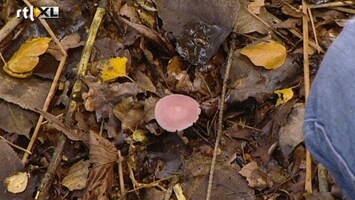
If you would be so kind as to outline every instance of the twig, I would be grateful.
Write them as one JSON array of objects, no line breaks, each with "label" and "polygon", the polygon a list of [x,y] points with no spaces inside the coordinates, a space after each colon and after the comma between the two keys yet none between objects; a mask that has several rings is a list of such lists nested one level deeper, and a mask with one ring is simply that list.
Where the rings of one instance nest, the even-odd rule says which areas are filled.
[{"label": "twig", "polygon": [[[308,4],[304,0],[302,1],[303,23],[303,41],[304,71],[304,76],[305,94],[306,104],[309,94],[310,87],[309,72],[309,39],[308,20],[308,16],[307,12]],[[312,192],[312,160],[310,152],[307,149],[306,156],[306,172],[305,189],[306,193],[311,194]]]},{"label": "twig", "polygon": [[[51,86],[44,104],[42,110],[46,112],[48,109],[51,101],[55,94],[60,77],[61,74],[64,68],[64,65],[66,61],[67,56],[65,54],[62,58],[58,67],[54,78]],[[33,134],[27,148],[28,151],[31,151],[36,140],[42,123],[44,119],[42,115],[41,115],[38,120]],[[29,154],[25,153],[23,156],[22,161],[23,165],[27,163]]]},{"label": "twig", "polygon": [[[55,174],[56,171],[60,163],[62,153],[64,149],[67,139],[64,134],[61,134],[58,140],[58,144],[56,148],[44,178],[43,178],[40,186],[38,192],[37,190],[36,199],[40,200],[45,199],[48,197],[48,193],[53,181]],[[89,35],[88,37],[90,38],[94,41],[96,37],[96,34],[102,20],[103,14],[105,13],[105,9],[103,8],[98,7],[96,11],[95,16],[90,28]],[[91,50],[92,48],[89,49],[90,51],[85,51],[85,47],[81,59],[81,64],[87,66],[87,63],[91,54]],[[79,68],[78,74],[79,73],[86,74],[87,67],[85,68]],[[72,117],[68,117],[68,116],[73,114],[69,108],[66,114],[66,119],[70,119]],[[65,120],[65,124],[70,127],[70,121]],[[96,30],[94,35],[91,35],[94,28]],[[81,89],[76,91],[76,92],[80,93]],[[97,14],[99,11],[100,15],[99,16]],[[41,114],[42,120],[43,122],[43,118]],[[100,19],[97,19],[98,16]],[[66,54],[64,57],[66,58]]]},{"label": "twig", "polygon": [[211,194],[213,183],[214,173],[216,162],[219,147],[219,143],[222,135],[223,121],[223,114],[225,99],[226,92],[227,88],[227,84],[232,63],[235,49],[236,48],[235,43],[235,38],[232,38],[232,41],[231,46],[229,50],[228,60],[227,61],[226,68],[223,80],[223,84],[221,96],[219,104],[219,113],[217,127],[217,135],[215,143],[213,155],[209,176],[208,187],[207,191],[206,200],[208,200],[211,198]]},{"label": "twig", "polygon": [[288,40],[290,39],[288,39],[278,31],[266,22],[258,16],[252,12],[247,8],[245,8],[250,14],[262,23],[273,31],[283,39],[286,41],[289,41],[287,42],[292,43]]},{"label": "twig", "polygon": [[[43,19],[39,18],[40,21],[54,41],[60,48],[63,55],[58,67],[54,78],[51,86],[44,104],[42,108],[42,111],[46,112],[48,110],[50,103],[54,96],[57,89],[58,83],[66,61],[67,55],[66,51],[64,49],[56,36],[51,29],[47,22]],[[32,151],[33,146],[36,140],[42,123],[44,119],[41,115],[38,120],[30,141],[27,147],[27,151]],[[29,154],[25,153],[22,159],[22,163],[25,165],[27,163]],[[29,7],[33,5],[26,0],[24,0],[25,4]]]},{"label": "twig", "polygon": [[120,187],[121,199],[124,200],[125,198],[125,192],[126,194],[125,187],[123,173],[123,168],[122,170],[123,164],[122,166],[123,158],[121,154],[121,151],[118,151],[118,169],[119,179]]},{"label": "twig", "polygon": [[20,24],[23,19],[22,17],[18,18],[16,17],[14,17],[10,19],[5,25],[5,26],[0,29],[0,43],[9,35],[18,24]]},{"label": "twig", "polygon": [[329,185],[327,180],[328,178],[328,172],[324,165],[320,163],[318,165],[318,178],[319,186],[319,190],[321,193],[325,193],[329,191],[328,190]]},{"label": "twig", "polygon": [[318,52],[319,55],[320,53],[320,47],[318,41],[317,34],[314,22],[312,13],[310,8],[308,6],[307,9],[309,16],[310,20],[313,33],[315,42],[317,46],[317,48],[316,48]]},{"label": "twig", "polygon": [[330,9],[336,10],[342,12],[353,14],[355,14],[355,10],[351,8],[337,7],[332,8]]},{"label": "twig", "polygon": [[57,145],[54,152],[51,160],[47,170],[42,180],[40,185],[37,190],[35,198],[35,200],[43,200],[48,199],[47,196],[48,198],[49,191],[52,185],[53,180],[56,174],[57,169],[61,161],[62,157],[62,152],[64,152],[60,149],[64,149],[64,148],[66,144],[66,139],[63,133],[62,135],[58,138]]},{"label": "twig", "polygon": [[355,3],[354,1],[337,1],[339,2],[335,2],[320,4],[316,5],[318,4],[309,5],[310,8],[312,9],[319,8],[323,8],[336,7],[343,6],[354,5]]},{"label": "twig", "polygon": [[0,139],[2,139],[6,142],[11,146],[13,146],[15,148],[25,152],[29,154],[33,154],[31,152],[26,149],[23,148],[17,145],[12,143],[12,142],[9,141],[5,138],[1,136],[0,135]]},{"label": "twig", "polygon": [[[303,35],[296,29],[295,28],[292,28],[288,30],[297,37],[302,40],[303,39]],[[309,45],[316,49],[320,49],[318,50],[322,53],[326,53],[325,52],[321,47],[316,45],[315,42],[311,41],[307,42],[309,43]],[[280,19],[275,16],[271,14],[273,18],[273,19],[276,23],[280,23],[281,21]]]}]

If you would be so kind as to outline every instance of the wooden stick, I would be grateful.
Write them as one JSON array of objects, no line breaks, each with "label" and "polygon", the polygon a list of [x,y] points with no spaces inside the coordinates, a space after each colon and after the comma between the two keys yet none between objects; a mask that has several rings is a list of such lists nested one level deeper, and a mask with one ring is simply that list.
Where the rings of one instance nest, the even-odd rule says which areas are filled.
[{"label": "wooden stick", "polygon": [[223,129],[223,114],[225,99],[227,87],[227,83],[229,78],[229,75],[233,60],[234,52],[236,47],[235,43],[235,39],[233,37],[232,41],[231,46],[229,50],[228,60],[227,61],[226,68],[223,80],[223,84],[221,96],[219,104],[219,113],[217,127],[217,135],[215,143],[213,155],[209,176],[208,187],[207,191],[206,200],[208,200],[211,198],[211,194],[213,183],[214,173],[216,162],[219,147],[219,143],[222,135]]},{"label": "wooden stick", "polygon": [[21,23],[23,19],[22,17],[18,18],[16,17],[14,17],[10,19],[5,25],[5,26],[0,29],[0,43],[12,32],[17,25]]},{"label": "wooden stick", "polygon": [[310,20],[313,33],[315,42],[317,47],[318,54],[320,54],[320,47],[318,41],[317,34],[314,22],[312,13],[310,8],[308,7],[307,6],[307,11],[309,15]]},{"label": "wooden stick", "polygon": [[[63,55],[63,56],[60,62],[55,75],[51,86],[44,104],[42,108],[42,111],[46,112],[48,110],[50,103],[54,96],[59,82],[60,77],[64,68],[65,62],[66,62],[67,54],[56,36],[48,24],[44,19],[39,18],[42,24],[55,42],[60,48]],[[44,119],[41,115],[38,120],[30,141],[27,147],[27,151],[31,152],[34,144],[37,138],[42,123]],[[25,165],[27,163],[29,155],[28,153],[25,153],[22,158],[22,163]],[[23,0],[28,7],[32,6],[27,0]]]},{"label": "wooden stick", "polygon": [[354,5],[355,3],[354,1],[337,1],[339,2],[335,2],[320,4],[313,4],[308,6],[312,9],[321,8],[337,7],[341,6],[345,6]]},{"label": "wooden stick", "polygon": [[[307,12],[308,6],[307,2],[304,0],[302,1],[303,23],[303,46],[304,66],[304,76],[305,94],[306,104],[309,94],[310,87],[309,72],[309,40],[308,19],[308,14]],[[307,149],[306,154],[306,175],[305,186],[305,190],[307,194],[311,194],[312,192],[312,160],[310,152]]]}]

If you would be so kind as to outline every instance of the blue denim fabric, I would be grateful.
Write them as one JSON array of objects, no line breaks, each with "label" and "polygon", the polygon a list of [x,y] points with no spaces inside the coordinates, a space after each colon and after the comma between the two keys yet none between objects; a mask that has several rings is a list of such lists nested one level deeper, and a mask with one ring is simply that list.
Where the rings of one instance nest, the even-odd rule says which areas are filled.
[{"label": "blue denim fabric", "polygon": [[328,50],[323,60],[313,83],[306,111],[304,128],[305,132],[305,142],[306,146],[313,156],[317,160],[324,164],[330,171],[345,194],[351,199],[355,199],[355,21],[351,20]]}]

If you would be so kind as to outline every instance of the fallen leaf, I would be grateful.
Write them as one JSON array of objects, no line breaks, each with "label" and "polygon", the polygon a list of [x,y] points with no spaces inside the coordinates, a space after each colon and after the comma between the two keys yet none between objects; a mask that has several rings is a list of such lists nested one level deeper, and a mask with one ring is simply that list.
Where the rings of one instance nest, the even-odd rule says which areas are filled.
[{"label": "fallen leaf", "polygon": [[244,48],[239,52],[242,54],[247,56],[253,63],[254,64],[258,66],[261,66],[267,69],[276,69],[282,66],[286,60],[287,56],[286,48],[282,45],[272,40],[271,40],[267,42],[262,42],[258,44],[248,47]]},{"label": "fallen leaf", "polygon": [[28,181],[28,174],[25,172],[18,172],[14,174],[7,177],[6,177],[4,181],[7,186],[7,190],[12,193],[16,193],[14,194],[20,193],[26,190],[27,185]]},{"label": "fallen leaf", "polygon": [[144,111],[142,105],[135,99],[131,97],[129,97],[124,100],[116,105],[113,111],[114,115],[121,121],[121,126],[123,130],[129,129],[132,130],[136,129],[137,126],[143,122],[144,118]]},{"label": "fallen leaf", "polygon": [[150,97],[145,99],[144,104],[144,118],[145,122],[148,122],[154,119],[155,119],[154,109],[156,104],[159,99],[160,98],[150,96]]},{"label": "fallen leaf", "polygon": [[89,89],[88,93],[83,93],[84,104],[87,111],[95,111],[96,113],[97,120],[101,120],[103,118],[108,118],[113,109],[115,105],[123,99],[127,98],[131,96],[135,96],[138,93],[143,92],[136,83],[127,82],[125,83],[117,83],[117,82],[109,84],[105,83],[101,83],[95,80],[95,77],[87,76],[84,81],[88,85]]},{"label": "fallen leaf", "polygon": [[118,58],[113,58],[108,61],[108,63],[103,66],[102,67],[102,72],[101,77],[104,82],[110,82],[115,80],[119,77],[123,77],[127,76],[127,74],[126,69],[128,60],[127,57],[116,57]]},{"label": "fallen leaf", "polygon": [[147,76],[143,73],[141,71],[137,70],[133,75],[134,82],[135,81],[138,85],[139,87],[144,90],[147,91],[154,93],[156,92],[156,88],[148,76]]},{"label": "fallen leaf", "polygon": [[[28,77],[25,74],[29,73],[32,74],[32,70],[35,68],[39,61],[39,56],[45,53],[49,45],[51,38],[45,37],[41,38],[34,38],[30,40],[23,44],[20,48],[13,56],[4,67],[4,70],[11,76],[22,78]],[[24,75],[23,77],[21,76]]]},{"label": "fallen leaf", "polygon": [[0,99],[0,111],[1,109],[0,116],[0,128],[8,133],[15,133],[19,135],[23,135],[29,138],[29,133],[31,129],[35,125],[39,115],[31,111],[22,109],[22,108],[14,104],[9,103]]},{"label": "fallen leaf", "polygon": [[279,131],[279,145],[282,153],[284,157],[288,157],[293,151],[295,147],[302,143],[304,139],[303,134],[303,124],[305,112],[304,104],[298,103],[293,106],[293,107],[291,112],[287,118],[287,120],[286,124],[281,127]]},{"label": "fallen leaf", "polygon": [[258,165],[254,160],[243,167],[239,172],[242,176],[246,177],[249,186],[253,188],[257,187],[258,188],[265,188],[272,187],[273,183],[267,176],[266,174],[261,171],[259,166]]},{"label": "fallen leaf", "polygon": [[37,110],[37,112],[41,114],[52,126],[66,135],[70,140],[77,141],[81,141],[85,143],[86,144],[88,144],[88,137],[87,133],[81,132],[77,131],[79,130],[69,128],[62,123],[61,121],[51,114],[47,112],[44,112],[40,110]]},{"label": "fallen leaf", "polygon": [[256,1],[252,2],[248,5],[248,9],[253,13],[256,14],[260,14],[260,8],[265,5],[264,0],[254,0]]},{"label": "fallen leaf", "polygon": [[293,88],[287,88],[285,89],[277,90],[273,93],[276,93],[278,96],[277,103],[276,101],[276,106],[278,106],[284,104],[290,100],[291,100],[294,94],[294,93],[292,89]]},{"label": "fallen leaf", "polygon": [[83,199],[92,199],[109,200],[109,196],[111,189],[113,185],[114,172],[114,168],[118,158],[118,152],[114,144],[109,141],[91,130],[90,135],[90,144],[89,142],[90,154],[89,152],[90,161],[93,165],[93,168],[90,169],[89,174],[86,190]]},{"label": "fallen leaf", "polygon": [[238,51],[235,51],[230,77],[231,81],[231,91],[227,97],[228,103],[235,103],[244,101],[250,97],[254,98],[259,102],[263,102],[266,98],[270,98],[274,95],[274,91],[279,88],[284,88],[288,86],[292,82],[298,81],[301,76],[303,75],[299,65],[294,61],[294,57],[289,56],[283,66],[277,69],[272,70],[268,70],[263,68],[257,67],[245,56],[241,55]]},{"label": "fallen leaf", "polygon": [[[211,199],[236,200],[244,200],[257,199],[254,195],[254,191],[248,186],[244,178],[237,173],[240,169],[239,165],[233,164],[232,165],[225,163],[221,162],[217,162],[215,168],[215,172],[212,191],[211,195]],[[206,192],[208,185],[208,179],[210,162],[210,158],[203,156],[199,153],[196,152],[189,156],[189,159],[184,161],[183,174],[186,174],[188,178],[181,183],[186,199],[197,200],[206,198]]]},{"label": "fallen leaf", "polygon": [[145,131],[141,129],[138,129],[134,131],[133,130],[132,139],[135,143],[136,142],[146,143],[148,140],[148,138]]},{"label": "fallen leaf", "polygon": [[176,49],[181,56],[193,64],[205,64],[216,53],[220,45],[226,38],[232,30],[237,17],[240,6],[239,1],[233,0],[196,0],[192,1],[186,0],[156,0],[155,2],[157,7],[158,13],[163,22],[163,29],[172,33],[177,40],[177,44]]},{"label": "fallen leaf", "polygon": [[32,77],[25,79],[15,79],[6,75],[1,69],[0,71],[0,78],[1,82],[0,91],[0,98],[8,102],[18,105],[22,108],[30,110],[35,111],[35,108],[42,108],[46,98],[51,85],[51,81],[48,81],[34,77]]},{"label": "fallen leaf", "polygon": [[30,180],[27,188],[24,192],[16,194],[11,193],[7,191],[6,187],[8,187],[4,184],[4,180],[9,176],[16,173],[17,172],[25,170],[20,159],[17,154],[8,143],[4,140],[0,139],[0,161],[1,159],[0,166],[0,183],[1,181],[0,188],[0,199],[4,200],[7,199],[32,199],[32,195],[34,191],[35,186],[34,182]]},{"label": "fallen leaf", "polygon": [[[60,42],[64,50],[66,50],[79,47],[79,46],[83,46],[85,43],[84,41],[80,41],[81,39],[79,33],[73,33],[63,38]],[[47,52],[51,54],[57,61],[60,61],[62,59],[63,55],[60,48],[56,43],[52,41],[50,44],[48,50],[47,48]]]},{"label": "fallen leaf", "polygon": [[71,167],[67,175],[63,178],[62,185],[63,185],[69,189],[71,191],[84,189],[86,187],[89,171],[89,161],[80,160],[80,161],[71,166]]}]

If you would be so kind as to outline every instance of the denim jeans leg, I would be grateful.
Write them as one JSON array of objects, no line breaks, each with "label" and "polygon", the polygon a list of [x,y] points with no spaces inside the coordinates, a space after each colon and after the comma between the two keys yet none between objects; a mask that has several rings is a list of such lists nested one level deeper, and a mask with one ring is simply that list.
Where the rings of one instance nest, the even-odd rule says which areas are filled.
[{"label": "denim jeans leg", "polygon": [[355,199],[355,20],[351,20],[344,29],[328,50],[323,60],[313,83],[306,110],[304,129],[305,133],[305,144],[316,160],[322,162],[329,170],[335,178],[337,182],[347,196],[351,199]]}]

